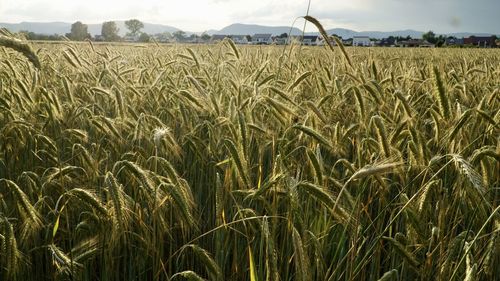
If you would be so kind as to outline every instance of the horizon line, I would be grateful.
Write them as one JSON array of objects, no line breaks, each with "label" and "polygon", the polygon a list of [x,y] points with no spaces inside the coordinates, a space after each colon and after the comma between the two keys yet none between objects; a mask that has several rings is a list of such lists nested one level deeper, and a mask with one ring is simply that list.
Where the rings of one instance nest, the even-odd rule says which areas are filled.
[{"label": "horizon line", "polygon": [[[378,32],[388,33],[395,32],[401,32],[408,31],[425,33],[431,31],[438,35],[455,34],[463,33],[474,34],[480,33],[483,34],[500,35],[500,30],[496,33],[481,31],[452,31],[454,32],[446,31],[448,32],[435,31],[431,29],[427,31],[417,30],[412,28],[408,28],[389,30],[361,30],[361,31],[349,28],[341,27],[327,27],[326,30],[337,29],[341,29],[355,32],[359,33]],[[173,25],[164,23],[157,23],[145,21],[135,18],[145,24],[160,25],[166,26],[178,29],[185,32],[192,33],[201,33],[206,32],[212,30],[219,31],[230,26],[239,24],[240,25],[254,25],[258,26],[276,28],[280,27],[295,28],[302,31],[300,28],[288,25],[270,25],[255,23],[245,23],[237,22],[229,24],[225,26],[220,29],[213,28],[209,28],[202,31],[191,31],[186,29],[182,29]],[[97,25],[101,24],[101,25],[105,22],[113,22],[126,21],[131,19],[115,19],[113,20],[105,20],[101,22],[86,22],[82,20],[77,20],[73,22],[59,20],[39,21],[27,21],[25,20],[17,22],[1,21],[0,24],[11,24],[34,23],[43,23],[41,24],[57,23],[72,24],[79,21],[87,25]],[[304,32],[311,33],[318,33],[318,31],[307,31]]]}]

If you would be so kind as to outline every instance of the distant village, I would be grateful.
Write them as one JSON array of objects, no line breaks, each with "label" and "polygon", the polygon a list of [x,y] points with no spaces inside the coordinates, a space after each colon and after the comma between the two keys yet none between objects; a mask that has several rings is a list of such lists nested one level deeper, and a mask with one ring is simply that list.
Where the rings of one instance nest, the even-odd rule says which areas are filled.
[{"label": "distant village", "polygon": [[145,25],[137,19],[133,19],[124,22],[130,32],[122,37],[118,35],[118,28],[115,22],[103,22],[101,35],[91,36],[86,25],[78,21],[71,25],[71,32],[66,34],[65,36],[36,34],[28,31],[23,31],[19,32],[28,40],[72,40],[76,41],[91,40],[97,42],[141,42],[204,44],[213,44],[226,39],[231,39],[235,44],[254,45],[277,45],[298,44],[310,46],[321,46],[326,44],[326,40],[335,45],[337,41],[332,38],[336,37],[341,41],[344,46],[374,47],[378,46],[383,47],[417,47],[421,48],[448,47],[465,47],[496,48],[500,48],[500,38],[494,35],[490,36],[472,36],[465,38],[459,38],[451,36],[438,35],[431,31],[423,34],[422,38],[418,38],[395,36],[391,36],[382,39],[372,38],[365,36],[354,36],[351,38],[343,38],[332,33],[329,38],[324,38],[319,35],[307,35],[299,36],[295,35],[291,36],[286,33],[277,36],[272,34],[236,35],[225,35],[217,34],[211,35],[204,33],[200,35],[196,34],[187,34],[186,32],[179,30],[172,33],[168,32],[159,33],[151,35],[140,31]]},{"label": "distant village", "polygon": [[[431,48],[445,46],[465,47],[463,46],[489,48],[500,47],[500,41],[496,36],[484,37],[471,36],[467,38],[445,37],[440,37],[432,36],[429,41],[425,39],[426,35],[424,33],[424,39],[416,39],[409,37],[397,37],[391,36],[387,38],[380,39],[376,39],[365,36],[356,36],[347,39],[339,38],[344,46],[373,47],[379,46],[384,47],[412,47]],[[254,34],[253,36],[231,35],[212,35],[209,42],[214,43],[219,42],[227,38],[231,39],[234,43],[239,44],[264,45],[284,45],[292,43],[296,43],[309,46],[318,46],[325,45],[326,41],[322,36],[318,35],[290,36],[283,34],[279,36],[272,36],[272,34]],[[332,37],[328,39],[334,46],[336,43]],[[194,43],[206,43],[208,42],[196,41]]]},{"label": "distant village", "polygon": [[[371,47],[409,47],[430,48],[447,46],[448,47],[469,47],[492,48],[500,48],[500,39],[495,36],[472,36],[465,38],[457,38],[452,36],[446,37],[442,36],[432,36],[426,41],[424,33],[424,39],[418,38],[390,36],[386,38],[380,39],[371,38],[367,36],[354,36],[351,38],[342,38],[338,36],[344,46]],[[148,36],[147,41],[152,41],[162,43],[178,43],[201,44],[212,44],[220,42],[227,38],[232,40],[235,44],[250,45],[276,45],[299,44],[309,46],[321,46],[326,44],[325,39],[320,35],[306,35],[302,36],[298,35],[289,36],[285,33],[278,36],[270,34],[238,35],[222,35],[218,34],[212,35],[202,34],[201,36],[193,34],[189,36],[175,33],[171,35],[159,34]],[[140,35],[134,36],[129,35],[122,38],[123,42],[144,42]],[[106,41],[104,37],[100,35],[96,35],[93,39],[95,41]],[[337,44],[334,40],[332,35],[329,39],[333,46]]]},{"label": "distant village", "polygon": [[[193,34],[186,36],[184,32],[174,33],[172,34],[163,34],[148,35],[144,33],[133,36],[129,35],[113,40],[107,40],[103,35],[97,35],[93,37],[89,35],[85,38],[97,42],[127,42],[131,43],[138,42],[144,43],[148,42],[167,43],[208,44],[214,44],[222,41],[227,38],[232,40],[235,44],[250,45],[278,45],[299,44],[307,46],[322,46],[326,44],[325,39],[320,35],[289,36],[285,33],[278,36],[270,34],[238,35],[211,35],[205,34],[199,35]],[[335,35],[328,38],[333,46],[337,44],[333,37],[334,36],[338,37],[344,46],[371,47],[416,47],[423,48],[446,47],[468,47],[491,48],[500,48],[500,39],[495,36],[472,36],[465,38],[457,38],[452,36],[446,37],[441,36],[437,37],[432,37],[427,41],[424,33],[424,38],[416,38],[395,36],[391,36],[381,39],[371,38],[367,36],[355,36],[346,39]],[[28,34],[27,39],[32,40],[44,40],[55,41],[60,40],[60,37],[55,35],[46,36],[32,35]]]}]

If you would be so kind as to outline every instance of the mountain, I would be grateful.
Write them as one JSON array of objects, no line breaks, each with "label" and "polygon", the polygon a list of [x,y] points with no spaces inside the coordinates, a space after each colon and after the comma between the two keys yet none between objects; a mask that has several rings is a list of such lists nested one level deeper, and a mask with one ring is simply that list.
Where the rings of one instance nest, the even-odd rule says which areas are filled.
[{"label": "mountain", "polygon": [[71,28],[71,24],[63,22],[22,22],[17,24],[5,23],[0,23],[0,27],[6,28],[12,32],[18,32],[24,30],[36,33],[49,35],[58,34],[62,35],[69,32]]},{"label": "mountain", "polygon": [[[274,35],[277,35],[290,32],[290,27],[282,26],[275,26],[277,27],[245,24],[232,24],[218,31],[209,29],[208,34],[235,35],[252,35],[258,33],[270,33]],[[423,32],[411,30],[394,31],[390,32],[368,31],[358,32],[353,30],[340,28],[325,30],[329,34],[335,34],[344,38],[351,38],[354,36],[368,36],[372,38],[379,38],[379,39],[391,36],[410,36],[413,38],[421,38],[423,33]],[[292,35],[301,35],[302,31],[297,28],[292,28]],[[315,35],[320,34],[317,32],[306,32],[307,35]]]},{"label": "mountain", "polygon": [[[267,26],[237,23],[227,26],[220,30],[208,30],[207,33],[211,35],[215,34],[228,35],[251,35],[259,33],[270,33],[274,35],[279,35],[283,33],[290,33],[290,27],[284,26]],[[409,29],[405,30],[389,31],[385,32],[379,31],[362,31],[360,32],[348,29],[340,28],[335,28],[326,30],[327,34],[335,34],[345,39],[354,37],[355,36],[367,36],[371,38],[381,39],[391,36],[398,36],[405,37],[409,36],[413,38],[422,38],[423,32]],[[467,37],[474,35],[477,36],[491,36],[491,34],[483,33],[451,33],[443,35],[450,36],[454,36],[458,38]],[[301,35],[302,31],[297,28],[292,28],[292,35]],[[318,35],[320,32],[306,32],[305,35]]]},{"label": "mountain", "polygon": [[218,32],[220,31],[214,29],[210,29],[205,31],[204,32],[202,32],[210,35],[219,34]]},{"label": "mountain", "polygon": [[[0,23],[0,27],[8,28],[11,32],[18,32],[24,30],[41,34],[45,34],[49,35],[56,34],[63,35],[70,32],[72,23],[60,22],[22,22],[17,24],[5,23]],[[141,30],[149,34],[153,34],[167,32],[173,33],[174,32],[180,30],[180,29],[171,26],[159,24],[144,23],[144,28]],[[93,36],[101,34],[102,23],[97,24],[88,24],[88,32]],[[124,36],[128,31],[125,25],[124,21],[115,21],[119,30],[119,35]]]},{"label": "mountain", "polygon": [[[302,31],[298,28],[292,28],[285,26],[270,26],[236,23],[225,27],[220,30],[209,29],[205,32],[210,35],[216,34],[227,35],[252,35],[260,33],[269,33],[274,35],[278,35],[291,32],[292,35],[301,35]],[[17,24],[7,23],[0,23],[0,27],[8,28],[12,32],[17,32],[25,30],[37,33],[50,35],[57,34],[63,35],[70,32],[71,28],[71,23],[63,22],[22,22]],[[362,31],[360,32],[348,29],[340,28],[325,30],[329,34],[335,34],[346,39],[355,36],[367,36],[379,39],[391,36],[400,36],[404,37],[409,36],[413,38],[421,38],[424,32],[412,30],[403,30],[386,32],[376,31]],[[181,30],[173,26],[158,24],[144,23],[144,28],[141,30],[149,34],[154,34],[166,32],[172,33]],[[454,36],[459,38],[473,36],[489,36],[492,34],[482,33],[477,33],[463,32],[457,33],[444,34],[448,36]],[[101,33],[102,22],[97,24],[87,24],[89,33],[94,36]],[[119,35],[124,36],[128,31],[123,21],[115,21],[119,30]],[[311,35],[320,34],[317,32],[307,32],[306,34]],[[194,33],[186,31],[187,36]],[[199,35],[202,33],[196,32],[195,34]]]},{"label": "mountain", "polygon": [[337,28],[333,29],[326,30],[328,34],[335,34],[344,38],[351,38],[355,36],[367,36],[371,38],[375,38],[379,39],[386,38],[390,36],[401,36],[403,37],[410,36],[413,38],[421,38],[424,32],[412,30],[388,31],[390,32],[372,31],[363,31],[359,32],[347,29]]},{"label": "mountain", "polygon": [[[358,32],[347,29],[342,29],[339,28],[335,29],[326,30],[328,34],[336,34],[345,38],[351,38],[354,36],[368,36],[371,38],[375,38],[379,39],[386,38],[390,36],[398,36],[405,37],[409,36],[413,38],[422,38],[424,32],[412,30],[411,29],[407,30],[393,31],[388,32],[372,31],[366,31]],[[453,36],[459,38],[464,38],[472,36],[490,36],[493,34],[483,33],[479,33],[464,32],[460,33],[453,33],[441,34],[447,36]]]},{"label": "mountain", "polygon": [[236,23],[237,24],[232,24],[223,28],[223,29],[217,31],[213,30],[209,30],[210,34],[231,35],[245,35],[262,34],[266,34],[279,35],[283,33],[290,33],[290,30],[292,35],[301,35],[302,31],[298,28],[294,28],[290,29],[290,27],[286,26],[268,26],[248,24],[244,24]]}]

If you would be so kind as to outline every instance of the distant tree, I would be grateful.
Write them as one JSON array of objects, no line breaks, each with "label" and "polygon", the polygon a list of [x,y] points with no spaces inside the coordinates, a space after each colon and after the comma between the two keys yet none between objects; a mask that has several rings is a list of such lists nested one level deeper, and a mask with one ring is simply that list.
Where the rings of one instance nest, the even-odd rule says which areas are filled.
[{"label": "distant tree", "polygon": [[432,31],[428,31],[428,32],[423,34],[422,37],[425,40],[431,43],[436,44],[438,39],[437,37],[436,39],[436,34]]},{"label": "distant tree", "polygon": [[201,37],[197,35],[193,33],[194,34],[192,34],[187,38],[190,40],[194,42],[198,40],[196,39],[198,39]]},{"label": "distant tree", "polygon": [[110,21],[108,22],[104,22],[102,25],[101,35],[103,36],[105,41],[118,41],[119,39],[119,34],[118,36],[119,29],[114,21]]},{"label": "distant tree", "polygon": [[52,34],[54,35],[49,35],[48,38],[48,40],[55,41],[61,41],[62,39],[60,35],[58,34]]},{"label": "distant tree", "polygon": [[184,31],[180,30],[178,31],[177,31],[172,34],[174,38],[178,41],[182,41],[186,39],[186,33]]},{"label": "distant tree", "polygon": [[412,37],[408,35],[409,36],[403,37],[405,36],[399,36],[393,37],[395,36],[391,36],[388,38],[393,38],[397,41],[399,42],[402,41],[407,41],[412,39]]},{"label": "distant tree", "polygon": [[155,37],[159,42],[167,42],[171,37],[172,39],[172,37],[171,33],[167,32],[163,32],[163,33],[156,34]]},{"label": "distant tree", "polygon": [[83,40],[91,37],[89,33],[88,32],[88,26],[79,21],[76,22],[71,25],[71,32],[66,34],[66,38],[67,37],[72,40],[79,41],[83,41]]},{"label": "distant tree", "polygon": [[279,35],[278,38],[288,38],[288,33],[283,33]]},{"label": "distant tree", "polygon": [[341,40],[343,39],[342,36],[340,36],[336,34],[334,34],[330,35],[336,37]]},{"label": "distant tree", "polygon": [[34,40],[53,41],[60,41],[62,37],[57,34],[49,35],[43,34],[39,34],[32,32],[24,30],[20,31],[19,30],[19,34],[28,40]]},{"label": "distant tree", "polygon": [[252,41],[252,39],[251,35],[246,35],[246,38],[248,42]]},{"label": "distant tree", "polygon": [[140,21],[136,19],[133,19],[125,21],[125,24],[127,28],[130,32],[129,31],[128,35],[133,36],[137,36],[140,32],[141,29],[144,28],[144,24]]},{"label": "distant tree", "polygon": [[442,47],[446,41],[446,37],[443,35],[439,35],[436,39],[436,43],[435,43],[437,47]]},{"label": "distant tree", "polygon": [[201,39],[204,41],[209,41],[211,37],[209,34],[205,33],[204,32],[201,36]]},{"label": "distant tree", "polygon": [[139,37],[139,42],[150,42],[151,37],[146,33],[143,32]]}]

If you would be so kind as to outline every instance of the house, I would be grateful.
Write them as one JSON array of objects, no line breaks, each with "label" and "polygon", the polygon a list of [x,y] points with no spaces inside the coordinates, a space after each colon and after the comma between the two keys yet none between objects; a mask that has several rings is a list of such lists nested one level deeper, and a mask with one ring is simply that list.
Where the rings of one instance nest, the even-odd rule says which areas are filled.
[{"label": "house", "polygon": [[425,48],[434,48],[435,46],[435,44],[433,44],[425,40],[422,40],[423,42],[422,41],[418,47]]},{"label": "house", "polygon": [[495,47],[496,45],[495,38],[494,36],[486,37],[481,37],[471,36],[468,38],[464,38],[464,45],[469,45],[481,47]]},{"label": "house", "polygon": [[316,35],[306,35],[308,36],[303,36],[302,40],[301,40],[303,45],[312,46],[314,46],[319,45],[319,44],[321,40],[320,36]]},{"label": "house", "polygon": [[252,40],[251,43],[254,44],[260,45],[263,44],[268,45],[273,43],[272,36],[272,34],[255,34],[252,36]]},{"label": "house", "polygon": [[445,41],[445,45],[450,46],[463,46],[464,44],[464,39],[462,38],[448,37]]},{"label": "house", "polygon": [[210,42],[215,43],[223,41],[225,38],[229,38],[230,39],[236,44],[248,44],[249,41],[248,40],[246,35],[212,35],[210,41]]},{"label": "house", "polygon": [[435,47],[435,45],[425,40],[421,39],[410,39],[404,41],[398,42],[398,46],[403,47],[416,47],[427,48],[431,48]]},{"label": "house", "polygon": [[397,41],[396,38],[391,36],[392,37],[384,38],[378,42],[378,46],[390,47],[395,46],[397,45]]},{"label": "house", "polygon": [[278,45],[288,45],[290,43],[290,39],[287,37],[277,37],[274,39],[274,43]]},{"label": "house", "polygon": [[293,35],[289,37],[288,38],[288,43],[295,44],[301,44],[302,42],[302,36],[297,35]]},{"label": "house", "polygon": [[352,46],[353,44],[353,39],[351,38],[347,39],[342,39],[342,44],[345,46]]},{"label": "house", "polygon": [[249,42],[246,35],[230,35],[229,37],[232,39],[235,44],[248,44]]},{"label": "house", "polygon": [[333,37],[334,36],[330,36],[325,40],[321,35],[320,40],[318,43],[319,46],[323,46],[328,44],[327,41],[327,39],[332,46],[336,46],[337,44]]},{"label": "house", "polygon": [[354,36],[353,39],[353,46],[370,46],[372,45],[369,37],[367,36]]}]

